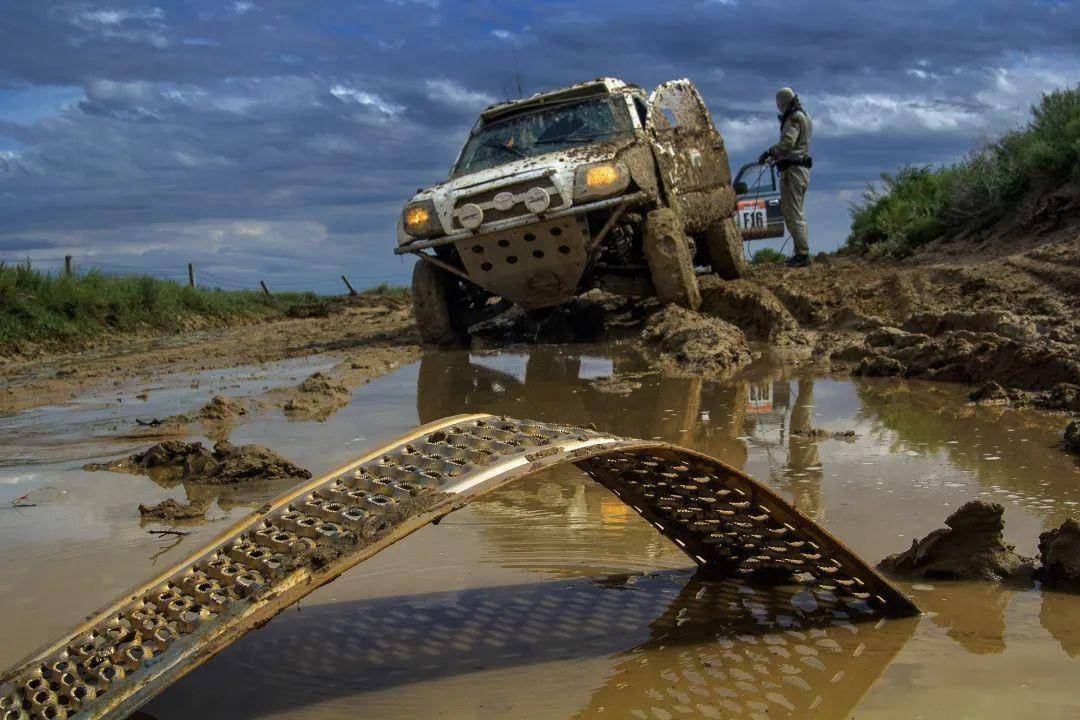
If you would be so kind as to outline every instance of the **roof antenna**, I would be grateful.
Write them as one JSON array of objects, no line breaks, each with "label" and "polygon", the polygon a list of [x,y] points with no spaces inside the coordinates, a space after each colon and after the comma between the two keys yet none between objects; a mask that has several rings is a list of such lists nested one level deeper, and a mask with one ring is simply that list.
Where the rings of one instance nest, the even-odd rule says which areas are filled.
[{"label": "roof antenna", "polygon": [[516,44],[511,44],[512,50],[517,88],[519,98],[523,96],[523,94],[519,69],[516,51]]}]

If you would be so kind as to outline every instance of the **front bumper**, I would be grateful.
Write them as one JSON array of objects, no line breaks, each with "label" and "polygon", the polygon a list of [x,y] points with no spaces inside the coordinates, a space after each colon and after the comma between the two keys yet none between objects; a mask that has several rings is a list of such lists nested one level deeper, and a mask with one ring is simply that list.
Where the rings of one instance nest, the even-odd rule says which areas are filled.
[{"label": "front bumper", "polygon": [[631,193],[571,207],[547,213],[531,214],[482,226],[475,231],[466,231],[433,239],[411,241],[395,248],[394,253],[400,255],[455,243],[462,240],[471,239],[571,216],[579,215],[593,211],[624,204],[633,204],[649,200],[649,194],[643,191]]}]

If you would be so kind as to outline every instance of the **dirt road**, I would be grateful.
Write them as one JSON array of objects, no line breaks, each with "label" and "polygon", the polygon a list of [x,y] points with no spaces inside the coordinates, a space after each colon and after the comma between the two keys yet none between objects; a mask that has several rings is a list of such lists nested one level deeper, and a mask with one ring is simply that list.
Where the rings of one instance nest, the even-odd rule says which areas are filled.
[{"label": "dirt road", "polygon": [[0,366],[0,415],[67,400],[90,390],[125,380],[146,381],[165,375],[254,364],[324,353],[339,354],[342,362],[341,373],[351,385],[377,375],[391,365],[397,365],[418,355],[419,347],[408,299],[375,296],[363,297],[322,317],[285,320],[185,335],[136,340],[114,344],[94,351]]}]

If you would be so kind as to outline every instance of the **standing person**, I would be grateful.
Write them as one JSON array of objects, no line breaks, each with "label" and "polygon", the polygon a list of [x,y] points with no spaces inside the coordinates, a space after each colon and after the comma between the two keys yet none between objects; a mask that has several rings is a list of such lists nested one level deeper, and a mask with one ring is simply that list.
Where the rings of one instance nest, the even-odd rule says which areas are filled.
[{"label": "standing person", "polygon": [[781,207],[785,222],[794,242],[794,254],[787,264],[792,267],[801,267],[810,265],[809,254],[808,231],[804,208],[805,196],[809,183],[812,160],[810,154],[810,143],[812,132],[812,120],[802,107],[799,98],[791,88],[785,87],[777,91],[776,98],[780,124],[780,140],[758,158],[761,164],[772,160],[781,174]]}]

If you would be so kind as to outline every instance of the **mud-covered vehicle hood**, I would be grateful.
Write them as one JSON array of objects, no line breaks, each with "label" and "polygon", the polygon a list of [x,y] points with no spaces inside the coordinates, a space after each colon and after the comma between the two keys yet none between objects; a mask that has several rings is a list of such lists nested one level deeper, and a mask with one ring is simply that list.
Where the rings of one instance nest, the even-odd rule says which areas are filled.
[{"label": "mud-covered vehicle hood", "polygon": [[[527,183],[546,176],[559,196],[553,197],[552,209],[568,207],[572,204],[576,168],[585,164],[614,160],[625,149],[644,141],[636,135],[632,135],[520,159],[480,171],[457,176],[419,191],[410,199],[409,203],[429,200],[434,203],[438,219],[444,233],[448,236],[462,230],[454,225],[452,215],[458,198],[475,193],[488,187],[512,186],[521,183]],[[397,235],[399,246],[414,240],[405,233],[399,217]]]}]

